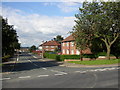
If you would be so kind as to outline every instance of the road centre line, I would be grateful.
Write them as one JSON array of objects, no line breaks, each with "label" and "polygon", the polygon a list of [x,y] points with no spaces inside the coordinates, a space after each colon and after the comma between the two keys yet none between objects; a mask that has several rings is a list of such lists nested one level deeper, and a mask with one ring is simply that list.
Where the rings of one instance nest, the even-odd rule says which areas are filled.
[{"label": "road centre line", "polygon": [[17,77],[20,78],[30,78],[32,76],[23,76],[21,77]]},{"label": "road centre line", "polygon": [[39,77],[46,77],[50,75],[38,75],[40,76],[36,76]]}]

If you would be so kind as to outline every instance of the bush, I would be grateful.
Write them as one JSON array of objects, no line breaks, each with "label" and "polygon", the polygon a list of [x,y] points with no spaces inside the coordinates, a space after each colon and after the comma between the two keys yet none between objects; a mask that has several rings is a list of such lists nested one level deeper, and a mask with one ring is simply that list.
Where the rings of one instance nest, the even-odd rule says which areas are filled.
[{"label": "bush", "polygon": [[4,62],[8,61],[8,59],[12,56],[9,55],[5,55],[7,56],[2,57],[2,62]]},{"label": "bush", "polygon": [[49,52],[45,52],[44,54],[44,58],[55,59],[56,59],[56,56],[58,55],[54,54],[50,54]]},{"label": "bush", "polygon": [[83,56],[84,58],[88,58],[93,59],[94,57],[94,59],[98,58],[98,55],[94,54],[84,54]]},{"label": "bush", "polygon": [[[44,54],[44,58],[55,59],[58,61],[64,61],[64,59],[80,59],[80,55],[64,55],[50,54],[49,52],[45,52]],[[83,58],[89,58],[91,59],[96,58],[94,59],[98,58],[98,55],[94,54],[85,54],[84,53]]]}]

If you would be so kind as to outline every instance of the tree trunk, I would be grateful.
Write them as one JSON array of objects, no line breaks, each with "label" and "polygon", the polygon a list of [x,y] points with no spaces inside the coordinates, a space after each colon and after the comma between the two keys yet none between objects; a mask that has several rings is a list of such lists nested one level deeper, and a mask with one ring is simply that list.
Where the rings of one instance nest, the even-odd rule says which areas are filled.
[{"label": "tree trunk", "polygon": [[107,47],[107,59],[110,60],[110,48],[112,47],[108,46]]},{"label": "tree trunk", "polygon": [[80,50],[80,60],[83,61],[82,50]]}]

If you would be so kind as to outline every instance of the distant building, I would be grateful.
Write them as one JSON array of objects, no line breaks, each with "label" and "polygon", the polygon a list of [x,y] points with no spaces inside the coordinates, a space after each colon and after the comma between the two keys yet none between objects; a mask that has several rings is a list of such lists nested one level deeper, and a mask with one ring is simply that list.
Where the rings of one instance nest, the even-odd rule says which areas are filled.
[{"label": "distant building", "polygon": [[61,50],[61,46],[59,42],[53,40],[51,41],[47,41],[40,45],[39,48],[39,49],[43,50],[42,49],[45,51],[55,51],[56,47],[58,50]]},{"label": "distant building", "polygon": [[[75,40],[71,34],[70,36],[69,36],[62,41],[61,46],[62,54],[65,55],[77,55],[75,54],[79,55],[80,53],[81,52],[77,50],[75,44]],[[82,53],[87,54],[91,54],[91,51],[88,47],[87,49],[82,51]]]},{"label": "distant building", "polygon": [[29,52],[29,47],[21,47],[20,50],[20,52]]}]

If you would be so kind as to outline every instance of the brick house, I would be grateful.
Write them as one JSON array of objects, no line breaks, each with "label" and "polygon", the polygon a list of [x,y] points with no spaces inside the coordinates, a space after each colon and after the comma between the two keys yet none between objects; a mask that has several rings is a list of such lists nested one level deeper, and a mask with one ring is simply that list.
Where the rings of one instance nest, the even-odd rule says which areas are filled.
[{"label": "brick house", "polygon": [[[62,41],[61,46],[62,54],[65,55],[79,55],[80,53],[81,52],[77,50],[75,44],[75,40],[71,34],[70,36],[69,36]],[[91,52],[89,48],[87,48],[87,49],[82,51],[82,53],[87,54],[91,54]]]},{"label": "brick house", "polygon": [[53,41],[47,41],[40,45],[40,46],[38,47],[42,49],[43,47],[43,51],[54,51],[57,47],[59,51],[60,49],[61,51],[61,46],[59,42],[55,41],[51,40]]}]

